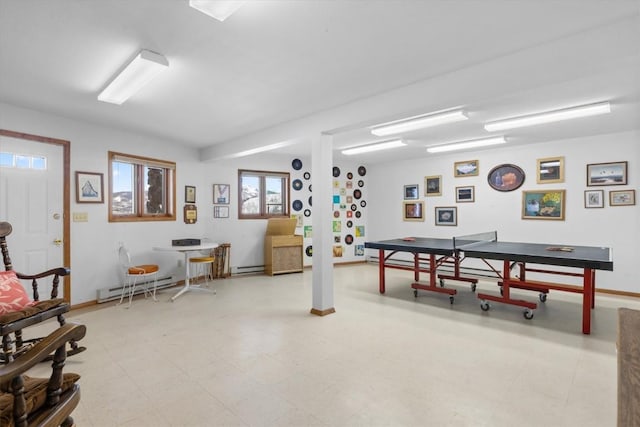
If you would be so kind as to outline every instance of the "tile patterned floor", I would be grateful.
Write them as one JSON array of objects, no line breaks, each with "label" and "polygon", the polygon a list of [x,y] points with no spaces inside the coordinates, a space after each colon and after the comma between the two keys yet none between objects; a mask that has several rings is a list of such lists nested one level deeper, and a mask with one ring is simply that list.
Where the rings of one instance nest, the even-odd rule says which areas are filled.
[{"label": "tile patterned floor", "polygon": [[[214,281],[218,295],[192,292],[171,303],[172,289],[161,293],[158,302],[137,298],[130,309],[110,304],[71,313],[69,320],[87,324],[86,352],[67,359],[67,371],[81,373],[82,399],[74,415],[78,426],[520,426],[614,426],[616,422],[616,355],[617,307],[640,308],[640,300],[597,294],[591,336],[581,335],[581,296],[553,292],[531,320],[524,319],[520,308],[495,304],[485,313],[467,284],[446,284],[459,290],[453,305],[446,296],[422,292],[415,299],[409,285],[412,273],[392,270],[387,275],[387,294],[377,293],[377,265],[337,266],[334,276],[336,313],[323,317],[311,316],[311,272],[272,277],[254,276]],[[488,282],[477,285],[484,291],[495,291],[496,285]],[[535,300],[536,294],[522,292],[524,298]],[[35,369],[46,373],[46,365]]]}]

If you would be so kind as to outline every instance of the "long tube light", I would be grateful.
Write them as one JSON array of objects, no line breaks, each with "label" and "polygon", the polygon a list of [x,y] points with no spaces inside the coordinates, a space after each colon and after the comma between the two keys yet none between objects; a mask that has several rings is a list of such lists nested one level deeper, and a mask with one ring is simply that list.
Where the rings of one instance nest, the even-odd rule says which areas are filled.
[{"label": "long tube light", "polygon": [[395,148],[407,145],[401,140],[392,140],[379,143],[366,145],[348,149],[342,150],[341,153],[345,155],[352,155],[383,150]]},{"label": "long tube light", "polygon": [[280,142],[255,148],[246,150],[240,152],[234,153],[227,157],[232,158],[244,157],[264,152],[273,150],[284,147],[290,144],[286,142]]},{"label": "long tube light", "polygon": [[170,66],[167,60],[163,55],[147,50],[141,50],[131,62],[115,77],[111,81],[103,91],[99,94],[97,99],[101,101],[120,105],[137,92],[154,78],[162,71]]},{"label": "long tube light", "polygon": [[241,0],[189,0],[189,6],[222,22],[225,20],[240,8],[245,2]]},{"label": "long tube light", "polygon": [[432,113],[424,115],[416,116],[375,126],[371,129],[371,133],[378,136],[384,136],[406,132],[415,130],[468,119],[464,111],[459,109],[436,113]]},{"label": "long tube light", "polygon": [[529,126],[583,117],[608,113],[610,112],[610,102],[601,102],[599,103],[591,104],[556,110],[540,113],[485,123],[484,128],[488,131],[496,131]]},{"label": "long tube light", "polygon": [[439,145],[426,148],[428,153],[437,153],[473,148],[502,144],[507,142],[504,136],[497,137],[487,138],[460,142],[456,143]]}]

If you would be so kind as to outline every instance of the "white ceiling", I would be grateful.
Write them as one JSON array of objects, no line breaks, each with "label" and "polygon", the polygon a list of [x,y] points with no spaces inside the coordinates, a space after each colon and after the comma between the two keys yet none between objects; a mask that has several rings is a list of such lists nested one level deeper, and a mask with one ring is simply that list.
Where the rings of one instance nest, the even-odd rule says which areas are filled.
[{"label": "white ceiling", "polygon": [[[0,101],[203,148],[234,145],[246,136],[313,116],[321,117],[322,130],[334,134],[336,149],[375,140],[367,128],[378,122],[462,105],[469,112],[470,121],[404,135],[410,146],[362,159],[369,162],[426,156],[424,146],[484,136],[483,122],[540,110],[611,99],[612,114],[509,132],[509,142],[525,144],[640,128],[640,0],[449,0],[335,0],[251,0],[223,24],[189,7],[187,0],[0,0]],[[162,53],[170,63],[170,68],[120,107],[95,99],[108,80],[142,48]],[[307,149],[304,143],[287,151]]]}]

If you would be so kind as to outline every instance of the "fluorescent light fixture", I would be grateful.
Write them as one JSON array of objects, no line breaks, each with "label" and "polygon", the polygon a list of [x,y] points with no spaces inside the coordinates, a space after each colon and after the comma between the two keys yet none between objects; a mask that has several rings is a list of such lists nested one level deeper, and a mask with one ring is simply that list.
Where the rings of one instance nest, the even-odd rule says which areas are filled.
[{"label": "fluorescent light fixture", "polygon": [[246,150],[236,153],[232,154],[229,158],[234,158],[243,157],[259,153],[273,150],[284,147],[291,144],[285,142],[276,143],[264,146]]},{"label": "fluorescent light fixture", "polygon": [[503,144],[507,142],[504,136],[496,137],[466,141],[448,144],[438,145],[427,148],[427,152],[432,153],[438,153],[458,150],[488,146],[494,145]]},{"label": "fluorescent light fixture", "polygon": [[108,85],[98,96],[98,100],[119,105],[123,103],[138,91],[164,69],[168,68],[169,64],[165,57],[157,53],[146,50],[141,50],[138,54]]},{"label": "fluorescent light fixture", "polygon": [[535,114],[523,116],[486,123],[484,126],[487,131],[496,131],[529,126],[565,120],[582,117],[608,113],[610,112],[610,102],[601,102],[599,103],[591,104],[556,110]]},{"label": "fluorescent light fixture", "polygon": [[401,133],[415,130],[468,119],[464,111],[460,109],[451,110],[412,117],[375,126],[371,129],[371,133],[378,136],[383,136]]},{"label": "fluorescent light fixture", "polygon": [[379,143],[371,144],[348,149],[342,150],[341,153],[345,155],[352,155],[377,151],[395,148],[407,145],[401,140],[392,140]]},{"label": "fluorescent light fixture", "polygon": [[241,0],[189,0],[189,6],[222,22],[225,20],[240,8],[245,2]]}]

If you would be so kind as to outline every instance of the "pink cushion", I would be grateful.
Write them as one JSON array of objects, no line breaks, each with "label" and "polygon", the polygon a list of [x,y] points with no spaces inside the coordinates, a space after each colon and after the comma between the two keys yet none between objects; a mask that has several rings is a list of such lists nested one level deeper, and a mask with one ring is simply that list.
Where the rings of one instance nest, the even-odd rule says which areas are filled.
[{"label": "pink cushion", "polygon": [[0,315],[18,311],[34,304],[35,302],[30,299],[20,281],[17,277],[15,271],[0,271]]}]

